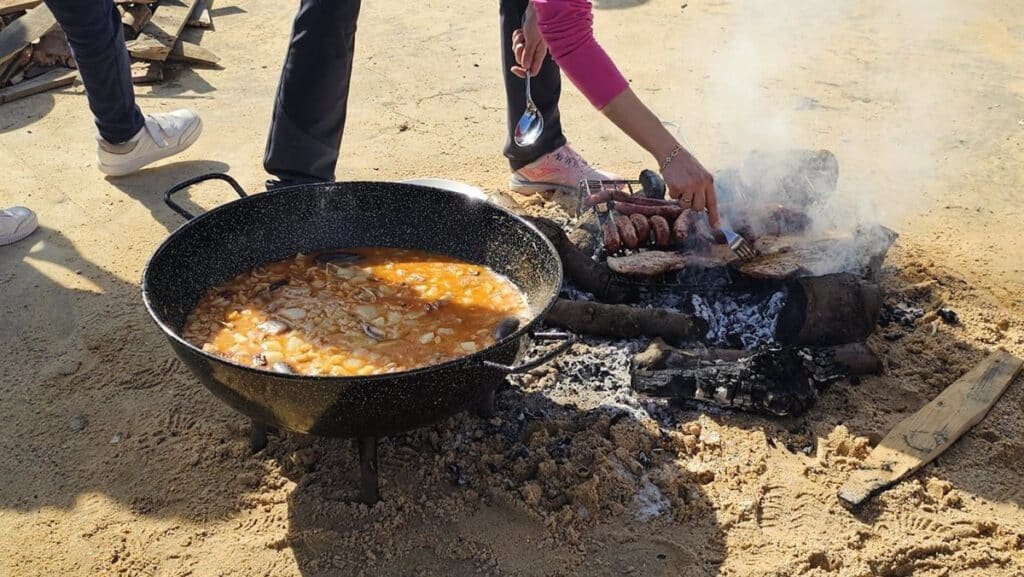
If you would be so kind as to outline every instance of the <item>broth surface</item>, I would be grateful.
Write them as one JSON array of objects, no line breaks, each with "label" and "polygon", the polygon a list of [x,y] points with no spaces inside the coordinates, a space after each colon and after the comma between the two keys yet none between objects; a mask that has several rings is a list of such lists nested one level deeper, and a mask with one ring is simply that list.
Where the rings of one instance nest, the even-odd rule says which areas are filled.
[{"label": "broth surface", "polygon": [[526,298],[512,282],[486,267],[427,252],[385,248],[357,248],[303,255],[261,266],[207,292],[187,318],[182,337],[203,350],[242,364],[274,371],[311,375],[360,376],[404,371],[465,356],[495,343],[494,328],[511,317],[525,322],[528,312]]}]

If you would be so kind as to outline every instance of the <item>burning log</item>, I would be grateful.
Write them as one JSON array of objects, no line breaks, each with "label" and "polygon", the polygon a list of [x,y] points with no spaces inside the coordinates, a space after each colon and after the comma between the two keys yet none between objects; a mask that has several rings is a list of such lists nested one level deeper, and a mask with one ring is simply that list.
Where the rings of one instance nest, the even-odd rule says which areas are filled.
[{"label": "burning log", "polygon": [[699,340],[707,331],[706,322],[694,316],[665,309],[650,309],[633,307],[626,305],[612,305],[593,302],[583,302],[558,299],[545,320],[546,324],[581,334],[615,338],[660,337],[668,341],[677,342]]},{"label": "burning log", "polygon": [[[661,339],[654,339],[648,348],[634,356],[632,364],[635,370],[657,371],[666,369],[695,368],[704,364],[718,362],[735,363],[753,355],[752,351],[737,349],[722,349],[718,348],[686,350],[673,347]],[[864,343],[851,343],[847,344],[819,349],[823,353],[836,365],[845,369],[851,375],[868,375],[881,374],[882,364],[876,353]]]},{"label": "burning log", "polygon": [[783,344],[801,346],[828,346],[862,341],[873,332],[881,312],[881,292],[878,285],[863,281],[853,274],[842,273],[815,277],[799,278],[790,284],[787,301],[779,315],[776,331],[776,339]]},{"label": "burning log", "polygon": [[820,391],[829,384],[850,374],[874,374],[882,370],[879,358],[865,345],[859,344],[825,348],[788,348],[777,346],[763,346],[755,351],[720,349],[690,352],[674,348],[657,339],[649,348],[634,357],[632,365],[632,385],[635,390],[648,396],[665,397],[690,405],[712,405],[723,408],[782,416],[800,414],[812,404]]},{"label": "burning log", "polygon": [[710,405],[728,409],[782,416],[798,415],[808,409],[817,397],[818,387],[841,377],[841,373],[824,373],[820,384],[815,375],[804,366],[805,362],[794,349],[762,347],[745,358],[732,362],[704,362],[694,367],[653,370],[633,369],[632,374],[632,388],[640,393],[657,397],[667,397],[684,404],[693,406]]},{"label": "burning log", "polygon": [[[585,243],[586,239],[578,237],[577,242],[572,241],[561,227],[552,220],[544,218],[528,218],[549,240],[554,246],[561,259],[566,276],[579,288],[593,294],[600,302],[619,303],[630,301],[634,298],[630,291],[614,283],[612,274],[606,264],[595,262],[577,243]],[[589,242],[594,242],[592,236]],[[580,233],[581,237],[587,233]]]}]

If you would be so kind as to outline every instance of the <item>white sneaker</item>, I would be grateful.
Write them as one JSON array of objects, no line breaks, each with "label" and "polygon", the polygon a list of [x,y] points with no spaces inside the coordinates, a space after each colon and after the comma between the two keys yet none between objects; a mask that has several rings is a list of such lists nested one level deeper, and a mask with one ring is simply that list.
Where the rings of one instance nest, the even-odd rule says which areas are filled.
[{"label": "white sneaker", "polygon": [[112,144],[99,137],[97,154],[99,171],[111,176],[121,176],[133,173],[152,162],[175,155],[191,146],[198,138],[202,130],[202,121],[196,112],[186,109],[181,109],[169,113],[145,115],[145,126],[129,141],[119,144]]},{"label": "white sneaker", "polygon": [[19,241],[30,235],[38,226],[37,218],[34,212],[27,208],[23,207],[14,207],[4,210],[0,210],[0,246],[11,244]]}]

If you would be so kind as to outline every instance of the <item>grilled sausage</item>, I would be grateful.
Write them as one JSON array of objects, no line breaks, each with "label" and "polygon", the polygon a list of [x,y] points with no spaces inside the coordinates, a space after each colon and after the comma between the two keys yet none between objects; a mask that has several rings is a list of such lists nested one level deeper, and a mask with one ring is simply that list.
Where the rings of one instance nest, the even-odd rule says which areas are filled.
[{"label": "grilled sausage", "polygon": [[612,191],[601,191],[587,196],[584,202],[584,206],[588,207],[607,202],[612,199]]},{"label": "grilled sausage", "polygon": [[615,201],[647,206],[675,206],[679,204],[675,200],[659,199],[636,195],[632,195],[622,190],[616,190],[612,192],[612,197]]},{"label": "grilled sausage", "polygon": [[620,202],[616,202],[615,206],[615,210],[621,214],[627,215],[638,214],[649,216],[660,216],[669,219],[676,219],[681,213],[683,208],[677,205],[659,206],[650,206],[631,203]]},{"label": "grilled sausage", "polygon": [[636,249],[639,243],[636,231],[629,217],[622,215],[615,215],[613,219],[618,230],[620,238],[624,247],[628,249]]},{"label": "grilled sausage", "polygon": [[604,248],[608,254],[616,254],[621,248],[621,237],[619,236],[618,229],[614,221],[610,218],[602,224],[602,228],[604,244]]},{"label": "grilled sausage", "polygon": [[671,233],[668,222],[664,217],[655,215],[649,218],[650,225],[654,232],[656,247],[663,248],[670,246],[671,242]]},{"label": "grilled sausage", "polygon": [[634,214],[629,216],[630,221],[633,225],[640,246],[646,245],[650,243],[650,225],[647,217],[639,214]]},{"label": "grilled sausage", "polygon": [[673,237],[676,242],[681,244],[686,241],[690,230],[693,211],[690,209],[685,209],[675,221],[673,225]]}]

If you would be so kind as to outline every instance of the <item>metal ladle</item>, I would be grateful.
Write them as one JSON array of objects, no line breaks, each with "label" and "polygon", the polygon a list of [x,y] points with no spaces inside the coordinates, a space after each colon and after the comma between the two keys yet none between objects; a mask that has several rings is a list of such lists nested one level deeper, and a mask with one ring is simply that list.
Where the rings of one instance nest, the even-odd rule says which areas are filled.
[{"label": "metal ladle", "polygon": [[517,123],[514,135],[514,140],[517,146],[524,147],[532,145],[537,141],[543,130],[544,124],[543,118],[532,99],[530,83],[531,76],[528,70],[525,75],[526,87],[526,108],[523,114]]}]

